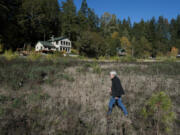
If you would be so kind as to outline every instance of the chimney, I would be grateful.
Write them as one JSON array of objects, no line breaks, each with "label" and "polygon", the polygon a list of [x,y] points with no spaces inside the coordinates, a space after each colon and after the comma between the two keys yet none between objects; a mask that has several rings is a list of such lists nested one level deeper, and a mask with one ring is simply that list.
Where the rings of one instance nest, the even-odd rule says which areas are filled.
[{"label": "chimney", "polygon": [[53,34],[51,38],[52,42],[54,42],[54,36]]}]

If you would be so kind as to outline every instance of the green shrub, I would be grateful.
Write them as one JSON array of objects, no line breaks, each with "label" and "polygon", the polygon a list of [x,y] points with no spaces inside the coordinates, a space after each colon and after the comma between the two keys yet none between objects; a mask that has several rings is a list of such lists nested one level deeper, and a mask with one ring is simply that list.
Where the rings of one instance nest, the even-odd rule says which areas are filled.
[{"label": "green shrub", "polygon": [[[175,112],[173,112],[173,105],[169,96],[168,96],[163,92],[158,92],[160,93],[153,94],[151,98],[147,101],[143,109],[142,110],[142,115],[145,119],[145,120],[149,121],[149,120],[151,121],[151,125],[149,126],[155,126],[156,132],[157,135],[158,135],[160,131],[165,132],[170,132],[172,129],[173,123],[175,119]],[[155,121],[155,125],[153,124]]]},{"label": "green shrub", "polygon": [[[101,56],[97,59],[104,61],[105,60],[109,60],[111,58],[108,56]],[[113,57],[112,56],[112,58],[113,58]]]},{"label": "green shrub", "polygon": [[78,50],[74,49],[71,49],[71,54],[79,55],[79,54]]},{"label": "green shrub", "polygon": [[126,57],[121,57],[120,60],[122,62],[136,62],[136,59],[134,57],[130,56],[124,56]]},{"label": "green shrub", "polygon": [[91,63],[86,63],[82,66],[86,68],[90,68],[92,66]]},{"label": "green shrub", "polygon": [[165,57],[167,58],[163,59],[163,62],[176,62],[177,61],[176,57]]},{"label": "green shrub", "polygon": [[55,55],[51,54],[47,54],[46,57],[46,59],[50,61],[54,61],[56,59]]},{"label": "green shrub", "polygon": [[84,56],[80,56],[79,54],[78,58],[84,60],[88,59],[88,58]]},{"label": "green shrub", "polygon": [[63,59],[63,52],[59,52],[57,51],[52,54],[47,54],[46,56],[46,60],[47,60],[51,61],[56,62],[61,59]]},{"label": "green shrub", "polygon": [[99,64],[95,62],[96,63],[91,64],[92,70],[93,68],[93,73],[101,74],[102,71],[100,65]]},{"label": "green shrub", "polygon": [[121,60],[120,59],[120,57],[118,56],[117,56],[110,57],[110,60],[117,61]]},{"label": "green shrub", "polygon": [[33,53],[30,53],[30,55],[28,55],[28,59],[32,61],[35,61],[40,59],[41,58],[41,54],[35,52],[31,52]]},{"label": "green shrub", "polygon": [[56,51],[51,55],[54,55],[56,57],[63,57],[65,53],[66,52],[60,51]]},{"label": "green shrub", "polygon": [[4,54],[3,55],[6,59],[10,61],[11,60],[16,59],[18,56],[19,55],[15,53],[11,50],[6,50]]}]

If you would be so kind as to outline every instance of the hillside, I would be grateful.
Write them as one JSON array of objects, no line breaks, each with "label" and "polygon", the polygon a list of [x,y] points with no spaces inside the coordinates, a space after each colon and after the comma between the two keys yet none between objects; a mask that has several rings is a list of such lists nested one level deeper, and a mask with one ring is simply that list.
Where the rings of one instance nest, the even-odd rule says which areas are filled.
[{"label": "hillside", "polygon": [[[10,49],[14,51],[18,50],[34,48],[38,41],[46,41],[54,35],[54,37],[67,37],[72,43],[72,48],[82,56],[97,58],[103,56],[116,56],[119,52],[121,55],[124,51],[129,55],[138,58],[160,57],[175,56],[180,53],[180,14],[178,4],[179,6],[178,0],[175,2],[168,2],[167,8],[163,8],[164,4],[165,4],[163,0],[156,2],[149,1],[150,5],[146,1],[132,3],[124,0],[123,2],[117,1],[109,3],[109,0],[93,2],[95,5],[93,6],[89,4],[93,1],[83,0],[39,0],[32,1],[28,0],[6,0],[0,0],[0,12],[1,10],[0,19],[1,20],[0,27],[0,54]],[[165,9],[165,13],[158,14],[155,12],[151,12],[161,9]],[[123,7],[127,11],[115,12],[112,10],[121,10]],[[178,12],[172,13],[171,10],[175,10],[174,6],[177,6]],[[98,14],[97,10],[99,10],[99,4],[102,12]],[[135,17],[139,18],[139,21],[133,21]],[[104,4],[107,4],[106,9],[103,9]],[[123,5],[124,2],[128,2],[128,5]],[[137,7],[144,3],[144,5],[140,8]],[[172,14],[168,17],[166,13],[170,13]],[[131,5],[134,5],[130,8],[125,8]],[[132,14],[137,12],[138,10],[137,16]],[[174,4],[173,8],[168,5]],[[94,11],[94,6],[98,8]],[[77,6],[77,1],[80,5]],[[148,6],[145,11],[145,6]],[[158,9],[153,9],[158,6]],[[146,12],[147,9],[151,11]],[[142,12],[144,16],[140,15]],[[152,15],[148,16],[150,12]],[[140,14],[139,10],[142,10]],[[125,14],[129,12],[131,14]]]},{"label": "hillside", "polygon": [[[153,63],[138,63],[108,62],[104,63],[95,61],[93,62],[85,62],[80,60],[60,58],[55,61],[42,59],[33,61],[19,58],[11,60],[7,60],[4,58],[0,58],[0,134],[3,135],[103,135],[107,134],[120,135],[155,135],[155,130],[152,124],[148,124],[152,121],[146,121],[141,114],[142,109],[145,105],[145,102],[155,93],[162,91],[168,95],[172,101],[173,105],[173,110],[176,114],[176,119],[173,124],[172,131],[173,132],[165,133],[163,127],[160,130],[160,134],[166,135],[167,134],[178,135],[180,131],[180,102],[179,98],[180,94],[180,63],[171,62]],[[111,81],[109,77],[109,72],[112,70],[116,70],[126,93],[122,98],[123,102],[127,108],[132,124],[126,122],[122,112],[118,107],[115,107],[111,116],[111,121],[107,123],[106,113],[108,109],[108,104],[110,96],[108,92],[111,85]]]}]

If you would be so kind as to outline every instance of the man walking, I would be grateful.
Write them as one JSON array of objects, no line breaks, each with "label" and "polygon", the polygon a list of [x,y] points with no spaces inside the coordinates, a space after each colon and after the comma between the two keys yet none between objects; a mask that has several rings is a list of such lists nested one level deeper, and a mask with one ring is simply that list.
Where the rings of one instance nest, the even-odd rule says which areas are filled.
[{"label": "man walking", "polygon": [[123,111],[125,116],[129,115],[128,114],[128,113],[125,107],[122,102],[121,97],[124,93],[124,91],[121,84],[120,80],[117,76],[117,75],[116,71],[112,71],[111,70],[110,75],[112,82],[112,86],[110,92],[111,92],[111,96],[109,104],[109,109],[107,114],[109,115],[113,112],[112,111],[113,106],[116,102],[117,101],[119,107],[121,107]]}]

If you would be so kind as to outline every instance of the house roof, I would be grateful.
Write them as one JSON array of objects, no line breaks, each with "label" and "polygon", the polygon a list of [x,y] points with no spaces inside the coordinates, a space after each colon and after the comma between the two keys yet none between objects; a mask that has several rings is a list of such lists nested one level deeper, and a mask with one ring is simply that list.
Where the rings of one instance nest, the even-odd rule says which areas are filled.
[{"label": "house roof", "polygon": [[117,51],[121,52],[125,52],[126,50],[122,48],[117,48]]},{"label": "house roof", "polygon": [[39,41],[42,45],[46,47],[55,48],[55,46],[53,46],[50,42],[46,41]]},{"label": "house roof", "polygon": [[67,38],[65,37],[57,37],[52,40],[53,39],[47,40],[50,41],[50,42],[54,40],[55,41],[59,41]]}]

